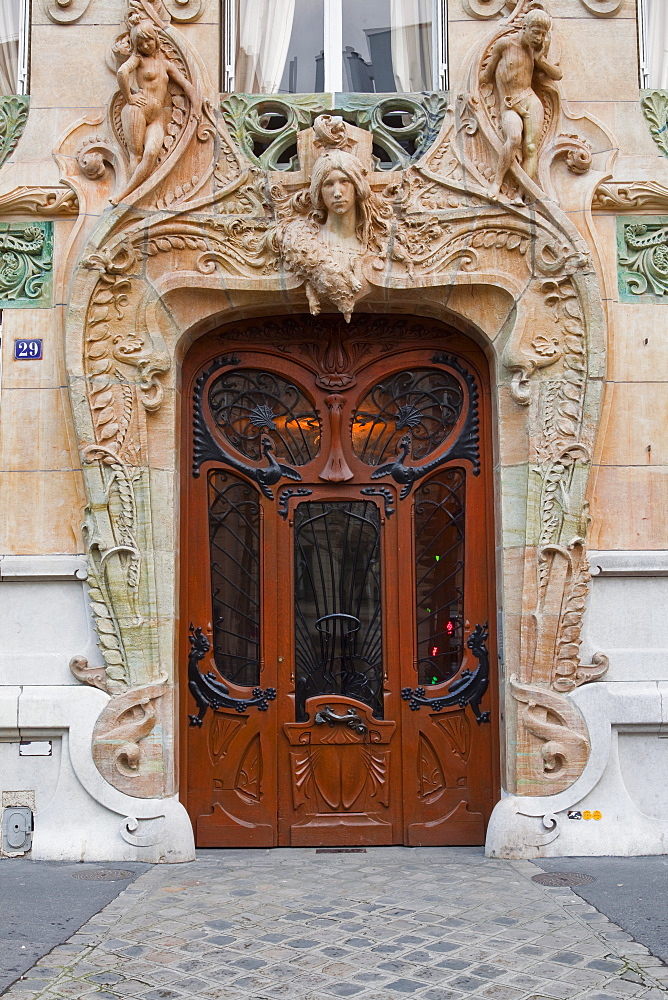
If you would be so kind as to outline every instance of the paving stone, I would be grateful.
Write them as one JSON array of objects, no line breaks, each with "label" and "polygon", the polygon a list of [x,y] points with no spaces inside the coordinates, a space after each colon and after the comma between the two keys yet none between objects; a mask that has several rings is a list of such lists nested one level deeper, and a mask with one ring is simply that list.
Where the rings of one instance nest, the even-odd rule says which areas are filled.
[{"label": "paving stone", "polygon": [[[217,858],[204,857],[191,865],[155,866],[133,883],[138,892],[122,895],[9,989],[2,1000],[84,1000],[129,1000],[321,1000],[348,996],[358,1000],[463,1000],[530,1000],[595,1000],[601,998],[668,1000],[665,990],[655,990],[651,983],[668,981],[668,969],[612,924],[584,905],[571,905],[574,895],[562,890],[553,894],[529,880],[536,868],[521,862],[486,861],[478,849],[437,848],[429,849],[380,848],[349,858],[318,856],[308,850],[221,852]],[[620,978],[623,961],[615,956],[628,953],[633,969],[646,964],[649,972]]]}]

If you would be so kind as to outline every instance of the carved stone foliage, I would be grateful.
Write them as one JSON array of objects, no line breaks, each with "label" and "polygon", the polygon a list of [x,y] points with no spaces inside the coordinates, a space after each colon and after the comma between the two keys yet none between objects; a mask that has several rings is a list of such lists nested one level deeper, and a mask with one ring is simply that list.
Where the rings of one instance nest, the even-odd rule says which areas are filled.
[{"label": "carved stone foliage", "polygon": [[23,132],[27,121],[29,104],[29,96],[0,96],[0,167],[16,146]]},{"label": "carved stone foliage", "polygon": [[[226,310],[237,289],[257,295],[257,301],[319,316],[282,324],[263,323],[277,345],[311,360],[317,384],[330,390],[323,419],[343,427],[345,396],[366,350],[391,351],[382,315],[357,322],[353,311],[363,299],[391,304],[396,289],[428,299],[431,288],[495,285],[514,298],[516,309],[503,336],[498,370],[508,379],[511,398],[525,411],[528,477],[521,647],[516,670],[521,686],[538,689],[560,706],[558,718],[546,707],[541,722],[582,735],[564,707],[573,688],[602,674],[606,657],[597,653],[591,665],[579,664],[580,631],[588,585],[585,495],[598,402],[588,393],[601,372],[602,312],[595,273],[585,242],[553,199],[552,168],[582,173],[591,163],[587,144],[574,133],[550,49],[550,18],[529,0],[520,0],[482,41],[470,64],[467,81],[444,112],[440,133],[430,148],[391,171],[375,169],[372,132],[344,119],[373,113],[363,99],[340,115],[320,114],[307,101],[296,110],[297,169],[263,171],[251,140],[240,133],[240,106],[228,104],[225,115],[207,101],[197,60],[160,4],[130,0],[128,18],[115,46],[119,89],[110,102],[108,136],[87,125],[69,139],[79,153],[80,184],[91,197],[114,175],[117,207],[93,236],[75,278],[77,308],[68,319],[72,356],[80,356],[85,396],[75,408],[89,501],[86,524],[92,602],[112,700],[157,683],[162,673],[158,641],[153,518],[163,518],[171,503],[149,473],[153,435],[150,415],[162,406],[163,386],[181,330],[166,345],[152,311],[166,288],[205,289]],[[521,764],[541,788],[552,787],[552,773],[543,769],[535,710],[522,709],[519,718],[530,757]],[[558,781],[571,780],[586,758],[586,745],[567,735],[569,762]],[[147,98],[163,101],[167,113],[158,129],[148,120]],[[329,480],[346,481],[347,470],[333,451]],[[259,102],[250,118],[252,128],[272,124]],[[286,146],[268,164],[290,166]],[[256,334],[235,329],[236,341]],[[120,773],[115,764],[106,771],[112,781]],[[402,472],[413,473],[414,462],[408,458]],[[265,473],[276,472],[268,453]],[[483,11],[487,0],[468,0]]]},{"label": "carved stone foliage", "polygon": [[0,196],[0,215],[21,214],[44,216],[59,218],[69,218],[77,216],[79,212],[79,202],[76,192],[70,188],[62,186],[46,187],[26,187],[22,186]]},{"label": "carved stone foliage", "polygon": [[52,298],[53,236],[53,222],[0,223],[0,308],[25,308],[50,307]]},{"label": "carved stone foliage", "polygon": [[230,134],[251,161],[265,170],[298,170],[297,133],[314,125],[316,118],[326,110],[333,110],[350,124],[369,130],[373,134],[375,152],[372,157],[373,170],[394,170],[404,168],[418,159],[432,144],[438,135],[447,103],[444,93],[388,95],[344,94],[284,95],[277,96],[234,94],[226,96],[220,104]]},{"label": "carved stone foliage", "polygon": [[595,191],[592,203],[592,211],[620,213],[625,212],[638,212],[642,211],[664,213],[668,212],[668,187],[657,182],[649,181],[617,182],[607,181],[598,185]]},{"label": "carved stone foliage", "polygon": [[666,133],[666,129],[668,122],[668,91],[660,90],[648,90],[643,92],[641,100],[641,107],[648,124],[652,137],[661,151],[668,156],[668,137]]},{"label": "carved stone foliage", "polygon": [[621,302],[641,302],[668,303],[668,216],[642,216],[618,219],[617,226],[619,291]]}]

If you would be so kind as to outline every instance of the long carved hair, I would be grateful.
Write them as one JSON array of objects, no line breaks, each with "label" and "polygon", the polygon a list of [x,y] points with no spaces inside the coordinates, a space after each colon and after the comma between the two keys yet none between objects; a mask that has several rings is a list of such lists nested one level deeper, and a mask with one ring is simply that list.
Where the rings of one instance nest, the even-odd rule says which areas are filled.
[{"label": "long carved hair", "polygon": [[322,198],[322,186],[332,170],[340,170],[354,186],[356,197],[356,235],[362,245],[368,247],[374,228],[384,231],[387,227],[384,217],[387,213],[383,211],[383,207],[372,191],[367,178],[365,169],[359,159],[353,154],[340,149],[331,149],[324,153],[316,160],[312,172],[309,190],[309,197],[313,215],[318,223],[322,224],[326,220],[327,210]]}]

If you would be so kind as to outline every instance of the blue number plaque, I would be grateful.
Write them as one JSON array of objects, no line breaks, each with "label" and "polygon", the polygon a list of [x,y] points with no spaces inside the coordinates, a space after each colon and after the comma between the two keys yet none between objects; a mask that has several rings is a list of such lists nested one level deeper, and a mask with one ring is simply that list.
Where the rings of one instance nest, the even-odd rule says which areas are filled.
[{"label": "blue number plaque", "polygon": [[14,341],[14,360],[41,360],[43,357],[43,343],[42,339],[18,339]]}]

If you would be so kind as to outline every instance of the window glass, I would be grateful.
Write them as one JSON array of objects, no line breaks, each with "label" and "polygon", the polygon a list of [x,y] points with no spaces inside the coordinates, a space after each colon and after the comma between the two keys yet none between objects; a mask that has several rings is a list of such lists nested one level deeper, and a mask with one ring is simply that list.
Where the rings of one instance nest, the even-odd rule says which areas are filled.
[{"label": "window glass", "polygon": [[209,532],[210,546],[214,656],[217,668],[223,677],[240,686],[253,687],[259,683],[260,671],[259,643],[260,639],[260,507],[257,491],[237,475],[217,470],[209,473]]},{"label": "window glass", "polygon": [[432,89],[434,85],[433,58],[433,0],[365,0],[364,5],[357,0],[342,0],[343,38],[343,89],[352,92],[417,92]]},{"label": "window glass", "polygon": [[418,680],[422,686],[439,684],[451,679],[458,671],[462,661],[464,641],[464,553],[465,511],[465,474],[463,469],[449,468],[437,474],[415,491],[415,548]]},{"label": "window glass", "polygon": [[296,721],[307,720],[306,699],[321,694],[340,695],[360,700],[371,707],[376,718],[383,718],[383,667],[380,534],[380,512],[370,501],[302,502],[296,507],[294,520],[295,614],[295,665]]},{"label": "window glass", "polygon": [[644,86],[653,89],[668,89],[668,3],[664,0],[644,0],[641,11],[644,46],[643,60],[644,64],[643,81]]},{"label": "window glass", "polygon": [[3,0],[0,4],[0,94],[4,95],[15,94],[19,92],[19,44],[21,13],[21,0]]},{"label": "window glass", "polygon": [[244,93],[307,93],[320,92],[324,89],[323,52],[324,17],[323,0],[237,0],[237,53],[235,79],[235,90]]}]

